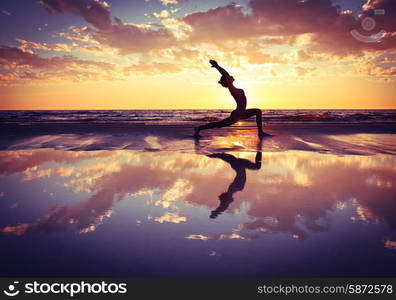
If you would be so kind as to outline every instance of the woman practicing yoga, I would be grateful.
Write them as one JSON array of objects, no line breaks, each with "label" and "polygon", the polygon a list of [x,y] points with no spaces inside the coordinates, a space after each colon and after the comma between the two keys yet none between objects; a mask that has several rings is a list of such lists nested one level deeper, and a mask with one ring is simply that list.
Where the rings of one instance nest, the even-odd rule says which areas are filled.
[{"label": "woman practicing yoga", "polygon": [[195,136],[198,137],[201,130],[213,128],[217,128],[229,126],[241,120],[256,116],[256,121],[258,132],[258,136],[261,138],[265,136],[269,136],[269,134],[264,133],[262,130],[262,113],[260,109],[246,109],[247,100],[243,89],[236,88],[233,84],[234,79],[226,70],[219,66],[217,62],[213,60],[209,60],[210,64],[219,71],[222,75],[219,82],[223,87],[228,88],[231,94],[235,100],[238,107],[233,111],[229,117],[217,122],[212,122],[195,128]]}]

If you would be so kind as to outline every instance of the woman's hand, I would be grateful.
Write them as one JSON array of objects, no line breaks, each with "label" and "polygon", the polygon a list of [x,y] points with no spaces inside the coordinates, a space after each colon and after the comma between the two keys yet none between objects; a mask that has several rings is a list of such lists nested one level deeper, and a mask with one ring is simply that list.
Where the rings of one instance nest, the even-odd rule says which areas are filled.
[{"label": "woman's hand", "polygon": [[209,64],[210,63],[212,67],[217,67],[218,65],[218,63],[214,60],[209,60]]}]

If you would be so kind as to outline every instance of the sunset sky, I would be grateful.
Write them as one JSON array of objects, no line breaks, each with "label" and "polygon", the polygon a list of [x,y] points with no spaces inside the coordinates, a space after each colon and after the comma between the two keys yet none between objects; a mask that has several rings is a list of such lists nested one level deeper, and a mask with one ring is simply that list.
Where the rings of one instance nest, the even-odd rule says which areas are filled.
[{"label": "sunset sky", "polygon": [[[41,0],[0,0],[0,109],[136,109],[217,108],[232,109],[235,105],[227,90],[218,85],[219,73],[208,64],[208,59],[215,59],[235,77],[235,85],[244,89],[248,99],[248,107],[258,107],[263,109],[366,108],[396,108],[396,0],[243,0],[236,1],[220,0]],[[362,39],[352,36],[351,31],[357,33]]]}]

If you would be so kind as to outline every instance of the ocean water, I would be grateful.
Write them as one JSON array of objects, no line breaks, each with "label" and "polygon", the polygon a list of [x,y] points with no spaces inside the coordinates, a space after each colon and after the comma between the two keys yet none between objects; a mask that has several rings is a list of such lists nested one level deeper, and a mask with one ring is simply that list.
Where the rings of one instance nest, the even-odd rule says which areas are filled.
[{"label": "ocean water", "polygon": [[[41,110],[37,111],[31,110],[23,111],[0,111],[0,122],[24,123],[25,122],[81,122],[104,123],[139,123],[162,124],[192,124],[201,122],[216,121],[228,117],[231,110]],[[270,122],[274,123],[281,122],[359,122],[396,122],[396,110],[263,110],[263,118],[265,122]],[[250,118],[247,122],[254,122],[254,118]]]}]

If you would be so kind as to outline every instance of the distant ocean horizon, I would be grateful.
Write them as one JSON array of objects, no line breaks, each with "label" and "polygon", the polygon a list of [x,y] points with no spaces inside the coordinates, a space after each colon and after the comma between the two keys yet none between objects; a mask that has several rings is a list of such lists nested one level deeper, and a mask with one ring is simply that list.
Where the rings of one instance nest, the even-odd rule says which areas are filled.
[{"label": "distant ocean horizon", "polygon": [[[4,110],[0,111],[0,122],[15,123],[38,123],[61,122],[116,123],[141,123],[165,125],[170,124],[192,124],[202,122],[207,122],[219,120],[227,117],[232,110],[208,109],[204,110],[200,109],[180,109],[170,110],[162,109],[138,110],[133,110]],[[263,110],[263,121],[273,123],[304,122],[364,123],[371,122],[396,122],[396,109],[303,109],[295,110],[276,109],[272,110]],[[254,122],[254,117],[244,121],[248,123]]]}]

